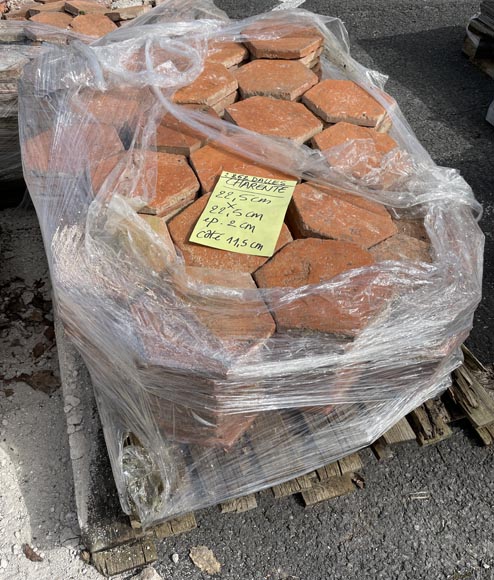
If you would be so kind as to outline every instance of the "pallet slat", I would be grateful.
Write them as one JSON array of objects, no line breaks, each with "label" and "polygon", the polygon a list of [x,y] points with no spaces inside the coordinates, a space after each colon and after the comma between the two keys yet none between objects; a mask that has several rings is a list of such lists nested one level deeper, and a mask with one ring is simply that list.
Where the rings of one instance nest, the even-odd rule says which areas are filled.
[{"label": "pallet slat", "polygon": [[155,544],[153,540],[146,538],[127,544],[92,554],[92,560],[94,565],[99,572],[107,577],[122,573],[132,569],[150,564],[157,560],[157,553]]},{"label": "pallet slat", "polygon": [[484,427],[494,422],[494,399],[476,378],[472,372],[468,372],[467,367],[460,367],[454,371],[454,381],[453,385],[450,389],[450,393],[456,403],[462,408],[470,422],[476,427]]},{"label": "pallet slat", "polygon": [[226,501],[220,504],[221,513],[242,513],[253,509],[257,507],[257,500],[255,494],[250,494],[245,496]]},{"label": "pallet slat", "polygon": [[447,423],[447,412],[440,399],[433,399],[425,403],[413,411],[409,415],[410,423],[415,431],[419,445],[424,446],[434,444],[451,436],[453,432]]},{"label": "pallet slat", "polygon": [[316,484],[309,489],[302,491],[302,497],[306,506],[308,506],[353,492],[356,488],[352,480],[352,473],[346,473],[345,475],[330,478],[322,482]]},{"label": "pallet slat", "polygon": [[384,432],[383,439],[387,445],[394,445],[407,442],[416,440],[416,436],[407,419],[404,417],[399,421],[385,433]]}]

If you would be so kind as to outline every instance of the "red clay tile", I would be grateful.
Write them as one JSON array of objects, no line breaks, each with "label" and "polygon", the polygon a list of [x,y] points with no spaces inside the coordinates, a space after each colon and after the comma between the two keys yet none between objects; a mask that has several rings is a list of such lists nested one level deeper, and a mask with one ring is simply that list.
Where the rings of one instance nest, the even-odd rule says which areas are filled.
[{"label": "red clay tile", "polygon": [[318,82],[317,76],[305,66],[298,62],[286,60],[264,60],[260,59],[251,62],[234,71],[235,76],[238,81],[239,89],[243,98],[255,96],[266,96],[286,100],[296,100]]},{"label": "red clay tile", "polygon": [[220,341],[223,347],[233,354],[243,355],[264,342],[275,333],[275,325],[251,275],[245,272],[222,270],[214,270],[207,268],[188,266],[185,271],[190,281],[198,285],[199,293],[203,292],[200,286],[215,286],[248,291],[244,299],[237,296],[230,297],[223,293],[214,298],[214,309],[207,301],[201,300],[191,302],[191,308],[200,321],[216,339]]},{"label": "red clay tile", "polygon": [[31,21],[48,25],[55,27],[64,29],[68,29],[73,19],[70,15],[65,13],[59,12],[41,12],[35,15],[30,18]]},{"label": "red clay tile", "polygon": [[[149,144],[150,148],[155,146],[158,151],[188,156],[194,151],[200,148],[207,140],[207,134],[193,129],[185,123],[181,121],[171,113],[167,113],[163,118],[157,127],[155,136],[150,140]],[[219,119],[219,115],[212,108],[205,105],[182,105],[186,114],[186,109],[202,111],[210,115]],[[137,142],[142,145],[142,135],[138,137]]]},{"label": "red clay tile", "polygon": [[246,44],[254,58],[263,59],[299,59],[317,50],[322,45],[323,39],[319,31],[315,28],[294,26],[292,27],[282,26],[278,27],[267,21],[257,23],[248,27],[243,32],[247,37],[264,36],[270,38],[262,39],[251,38]]},{"label": "red clay tile", "polygon": [[184,104],[188,103],[199,104],[203,104],[211,106],[236,91],[237,87],[237,82],[235,78],[222,64],[214,63],[205,63],[204,68],[200,75],[189,85],[180,89],[174,93],[173,97],[174,103]]},{"label": "red clay tile", "polygon": [[227,171],[247,175],[277,179],[286,179],[291,180],[295,179],[294,177],[276,170],[260,165],[250,160],[226,151],[212,144],[209,144],[192,153],[190,159],[192,165],[200,181],[203,193],[208,193],[212,191],[222,171]]},{"label": "red clay tile", "polygon": [[382,242],[370,249],[370,251],[376,261],[377,262],[389,260],[397,261],[432,262],[430,251],[431,245],[424,241],[399,233]]},{"label": "red clay tile", "polygon": [[106,7],[98,3],[87,0],[70,0],[65,2],[65,6],[64,8],[66,12],[75,16],[82,14],[99,13],[103,14],[109,10]]},{"label": "red clay tile", "polygon": [[146,213],[168,218],[174,215],[193,200],[199,187],[197,180],[185,157],[166,153],[138,150],[132,152],[120,154],[110,158],[99,164],[92,172],[92,185],[94,193],[98,193],[101,187],[110,174],[109,190],[125,197],[134,198],[138,197],[142,199],[144,204],[139,210],[140,213]]},{"label": "red clay tile", "polygon": [[[92,166],[113,155],[123,150],[123,145],[114,127],[107,125],[95,123],[84,123],[64,126],[62,130],[56,131],[48,130],[26,141],[24,145],[23,154],[24,163],[28,171],[34,171],[42,173],[57,172],[72,174],[78,171],[86,161]],[[77,159],[66,153],[77,147],[79,151]]]},{"label": "red clay tile", "polygon": [[239,102],[227,108],[225,114],[227,119],[242,127],[258,133],[270,136],[287,138],[301,144],[309,139],[322,130],[322,122],[310,112],[300,103],[258,96],[250,98]]},{"label": "red clay tile", "polygon": [[366,248],[373,246],[395,234],[397,230],[388,213],[384,214],[365,210],[357,205],[351,203],[342,196],[335,196],[327,189],[323,190],[305,183],[296,186],[287,214],[286,222],[295,238],[317,237],[352,242]]},{"label": "red clay tile", "polygon": [[104,14],[96,13],[91,13],[89,14],[82,14],[74,18],[71,24],[71,27],[74,32],[88,36],[95,37],[101,37],[117,29],[117,25]]},{"label": "red clay tile", "polygon": [[207,62],[217,63],[221,64],[227,68],[230,68],[239,64],[248,58],[249,52],[244,45],[240,43],[230,42],[222,42],[214,41],[209,44]]},{"label": "red clay tile", "polygon": [[345,122],[368,127],[377,127],[385,120],[386,110],[368,93],[353,81],[345,80],[326,79],[305,93],[302,100],[307,107],[326,122],[331,123]]},{"label": "red clay tile", "polygon": [[[226,270],[251,273],[265,263],[268,258],[243,254],[221,250],[189,242],[190,236],[195,225],[207,203],[210,195],[204,195],[189,206],[171,220],[168,225],[171,236],[175,244],[181,251],[187,265],[218,270]],[[292,240],[291,236],[287,227],[283,225],[276,248],[277,251]]]},{"label": "red clay tile", "polygon": [[232,104],[237,100],[238,96],[238,91],[234,91],[234,92],[228,95],[216,103],[212,105],[213,110],[221,117],[224,113],[225,108]]},{"label": "red clay tile", "polygon": [[[350,284],[341,287],[334,293],[322,290],[281,302],[266,295],[277,324],[277,330],[281,332],[293,330],[304,331],[317,331],[347,336],[355,336],[383,307],[387,294],[380,289],[372,287],[376,275],[366,272],[354,274]],[[336,276],[354,269],[371,265],[374,261],[372,255],[360,246],[346,242],[311,238],[297,240],[285,246],[254,274],[257,285],[262,288],[273,288],[277,287],[298,288],[331,280]]]},{"label": "red clay tile", "polygon": [[44,12],[63,12],[64,10],[65,0],[58,0],[58,1],[45,4],[36,3],[37,5],[32,7],[28,9],[27,14],[28,17],[31,17],[37,14]]},{"label": "red clay tile", "polygon": [[99,91],[90,89],[86,89],[73,96],[72,100],[72,106],[73,110],[83,115],[84,119],[88,117],[98,122],[114,126],[117,130],[127,126],[133,129],[145,102],[149,100],[149,94],[144,91],[130,91],[127,89],[113,89],[106,91]]},{"label": "red clay tile", "polygon": [[351,169],[352,173],[359,178],[363,177],[374,169],[382,166],[385,156],[399,146],[388,134],[378,132],[373,129],[342,122],[331,126],[315,136],[312,140],[312,145],[323,151],[329,162],[334,166]]}]

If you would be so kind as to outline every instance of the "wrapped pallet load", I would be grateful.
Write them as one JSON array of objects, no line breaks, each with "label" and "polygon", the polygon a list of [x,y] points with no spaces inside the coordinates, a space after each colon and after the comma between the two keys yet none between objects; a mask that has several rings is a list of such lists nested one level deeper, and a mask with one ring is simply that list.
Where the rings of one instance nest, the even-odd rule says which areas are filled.
[{"label": "wrapped pallet load", "polygon": [[20,128],[24,175],[39,216],[50,265],[58,315],[90,370],[113,470],[124,511],[137,515],[145,526],[294,478],[370,444],[413,408],[449,387],[451,371],[461,363],[460,346],[467,336],[481,295],[483,236],[476,223],[482,209],[457,171],[436,166],[414,135],[393,98],[384,91],[385,77],[358,64],[350,56],[346,31],[340,21],[301,10],[278,11],[234,22],[207,0],[168,0],[128,25],[88,45],[76,42],[47,50],[25,67],[20,86]]}]

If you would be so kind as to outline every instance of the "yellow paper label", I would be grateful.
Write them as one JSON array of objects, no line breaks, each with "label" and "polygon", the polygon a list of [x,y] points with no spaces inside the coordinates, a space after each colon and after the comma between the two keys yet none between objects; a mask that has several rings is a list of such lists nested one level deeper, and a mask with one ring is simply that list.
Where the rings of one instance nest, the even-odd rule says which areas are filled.
[{"label": "yellow paper label", "polygon": [[223,171],[213,191],[203,212],[198,220],[188,241],[220,249],[245,254],[269,257],[273,255],[288,206],[297,182],[244,175]]}]

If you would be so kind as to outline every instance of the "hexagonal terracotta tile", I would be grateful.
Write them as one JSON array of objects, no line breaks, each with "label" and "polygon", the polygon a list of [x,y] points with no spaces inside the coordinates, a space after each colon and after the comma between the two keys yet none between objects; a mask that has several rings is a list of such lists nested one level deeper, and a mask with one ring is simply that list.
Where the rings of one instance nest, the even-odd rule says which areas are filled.
[{"label": "hexagonal terracotta tile", "polygon": [[386,118],[386,109],[361,87],[351,80],[344,80],[326,79],[303,95],[303,103],[313,112],[326,122],[331,123],[345,122],[368,127],[378,127]]},{"label": "hexagonal terracotta tile", "polygon": [[296,100],[318,82],[317,76],[300,62],[285,60],[266,60],[260,59],[251,62],[234,71],[235,76],[238,81],[239,89],[243,98],[255,96],[266,96],[286,100]]},{"label": "hexagonal terracotta tile", "polygon": [[[331,126],[315,136],[312,140],[312,145],[323,151],[329,162],[334,166],[350,172],[358,178],[363,178],[373,170],[382,166],[385,156],[398,147],[397,143],[387,134],[377,132],[373,129],[342,122]],[[396,178],[389,174],[390,183]]]},{"label": "hexagonal terracotta tile", "polygon": [[[243,254],[221,250],[189,242],[190,236],[195,225],[207,203],[210,195],[204,195],[173,218],[168,225],[171,236],[175,244],[182,252],[187,265],[196,266],[218,270],[227,270],[251,273],[265,263],[268,258]],[[293,239],[287,227],[283,225],[276,248],[278,250]]]},{"label": "hexagonal terracotta tile", "polygon": [[117,193],[125,197],[134,198],[139,197],[144,202],[139,212],[166,217],[171,217],[194,199],[199,188],[199,184],[185,157],[166,153],[140,150],[117,155],[107,159],[98,165],[92,173],[92,183],[93,191],[97,194],[107,178],[109,178],[107,185],[108,193]]},{"label": "hexagonal terracotta tile", "polygon": [[246,45],[254,58],[265,59],[300,59],[318,50],[321,46],[323,42],[323,38],[317,29],[304,27],[298,27],[294,26],[290,28],[284,27],[277,28],[271,26],[264,28],[258,24],[244,30],[244,34],[253,36],[255,35],[259,36],[263,35],[273,37],[269,39],[250,39]]},{"label": "hexagonal terracotta tile", "polygon": [[[381,292],[381,288],[374,288],[375,273],[354,273],[350,284],[338,287],[338,292],[323,291],[303,293],[299,298],[295,296],[290,300],[282,301],[266,295],[277,324],[277,331],[317,331],[352,336],[358,333],[383,306],[387,294]],[[296,240],[284,247],[254,274],[257,285],[262,288],[284,287],[289,288],[298,288],[331,280],[336,276],[354,269],[372,265],[374,260],[370,252],[355,244],[341,241],[310,238]]]},{"label": "hexagonal terracotta tile", "polygon": [[322,189],[305,183],[296,186],[287,214],[286,220],[292,233],[295,238],[317,237],[352,242],[361,246],[368,248],[396,234],[397,229],[388,213],[369,211],[351,203],[351,199],[342,192],[337,191],[340,195],[332,195],[332,191],[328,188]]},{"label": "hexagonal terracotta tile", "polygon": [[301,144],[309,139],[322,130],[322,122],[309,111],[305,106],[300,103],[258,96],[241,101],[227,108],[224,117],[242,127],[258,133],[275,137],[281,137],[289,139]]},{"label": "hexagonal terracotta tile", "polygon": [[[169,153],[188,156],[194,151],[198,149],[207,141],[208,137],[206,133],[193,129],[171,113],[167,113],[156,128],[155,136],[151,136],[149,143],[143,143],[149,148],[156,147],[156,150]],[[200,111],[219,119],[219,115],[210,107],[206,105],[182,105],[184,114],[188,113],[186,109]],[[142,146],[143,134],[137,135],[137,143]]]},{"label": "hexagonal terracotta tile", "polygon": [[206,62],[202,72],[191,84],[176,91],[173,96],[174,102],[181,104],[203,104],[212,106],[237,90],[237,79],[222,64],[210,62]]},{"label": "hexagonal terracotta tile", "polygon": [[[87,162],[91,167],[98,164],[102,160],[123,150],[124,147],[115,128],[110,125],[99,123],[90,123],[85,122],[67,125],[57,131],[50,129],[26,141],[23,150],[23,160],[27,170],[43,173],[54,172],[73,174],[80,170]],[[75,157],[66,153],[72,151],[77,147],[79,154]]]},{"label": "hexagonal terracotta tile", "polygon": [[217,63],[221,64],[227,68],[235,67],[247,59],[250,53],[242,43],[213,41],[209,43],[208,49],[207,62]]},{"label": "hexagonal terracotta tile", "polygon": [[297,178],[284,173],[258,164],[248,159],[232,153],[212,144],[209,144],[192,153],[190,159],[192,165],[200,181],[203,193],[208,193],[212,191],[220,174],[225,171],[247,175],[277,179],[286,179],[293,180]]}]

